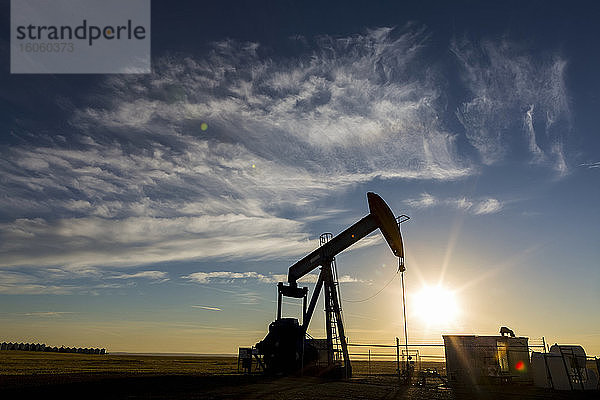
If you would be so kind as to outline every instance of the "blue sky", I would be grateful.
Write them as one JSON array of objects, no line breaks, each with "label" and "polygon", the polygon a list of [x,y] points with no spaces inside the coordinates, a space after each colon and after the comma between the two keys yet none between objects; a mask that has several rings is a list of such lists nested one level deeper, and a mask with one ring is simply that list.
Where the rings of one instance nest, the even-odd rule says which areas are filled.
[{"label": "blue sky", "polygon": [[[9,75],[8,29],[0,41],[3,60],[0,82],[0,309],[4,340],[39,341],[54,345],[101,346],[116,351],[234,353],[238,345],[251,345],[262,338],[275,314],[276,281],[283,280],[289,265],[317,246],[320,232],[339,232],[366,214],[366,191],[378,192],[396,213],[412,217],[404,226],[410,338],[440,342],[442,332],[493,334],[504,324],[519,334],[565,343],[582,343],[590,354],[600,354],[600,324],[595,314],[600,301],[598,264],[600,140],[597,134],[599,97],[597,7],[585,2],[465,2],[449,5],[423,1],[416,5],[285,2],[222,3],[166,2],[152,1],[152,75]],[[376,292],[395,275],[396,261],[378,233],[338,257],[343,299],[361,300]],[[398,279],[372,301],[343,304],[350,342],[390,342],[402,333]],[[412,300],[422,286],[440,284],[455,292],[459,314],[443,327],[421,319]],[[310,329],[319,336],[323,317],[317,312]],[[9,7],[2,4],[1,15],[8,28]],[[298,305],[286,305],[285,311],[293,316]]]}]

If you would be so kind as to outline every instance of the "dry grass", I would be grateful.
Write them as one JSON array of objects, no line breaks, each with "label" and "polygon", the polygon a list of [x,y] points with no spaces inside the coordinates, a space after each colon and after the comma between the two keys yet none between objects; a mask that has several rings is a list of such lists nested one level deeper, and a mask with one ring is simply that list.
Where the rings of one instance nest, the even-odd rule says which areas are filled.
[{"label": "dry grass", "polygon": [[204,357],[182,356],[151,356],[129,355],[100,355],[14,351],[0,351],[0,375],[29,375],[52,374],[79,374],[83,373],[96,374],[140,374],[181,375],[196,374],[207,375],[228,374],[237,372],[237,360],[232,357]]},{"label": "dry grass", "polygon": [[[79,374],[83,373],[96,374],[124,374],[177,375],[223,375],[237,373],[237,359],[233,357],[164,356],[148,355],[97,355],[62,353],[54,353],[15,351],[0,351],[0,375],[30,375],[53,374]],[[396,361],[370,361],[361,360],[352,362],[354,376],[381,375],[392,375],[396,373]],[[440,362],[423,362],[422,368],[435,368],[442,373],[445,365]]]}]

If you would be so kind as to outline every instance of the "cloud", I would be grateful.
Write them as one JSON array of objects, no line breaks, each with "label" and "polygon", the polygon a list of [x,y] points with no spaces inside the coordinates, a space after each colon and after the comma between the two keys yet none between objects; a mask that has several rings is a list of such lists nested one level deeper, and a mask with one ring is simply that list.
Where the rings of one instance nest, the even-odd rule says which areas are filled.
[{"label": "cloud", "polygon": [[480,202],[474,206],[473,211],[476,215],[480,215],[491,214],[499,212],[502,208],[502,205],[497,199],[489,198]]},{"label": "cloud", "polygon": [[21,295],[39,295],[48,294],[61,295],[70,294],[73,292],[73,288],[60,285],[54,285],[34,284],[28,283],[14,284],[10,284],[0,283],[0,294]]},{"label": "cloud", "polygon": [[126,274],[122,274],[110,277],[110,279],[130,279],[143,278],[153,280],[168,281],[168,273],[161,271],[141,271],[141,272]]},{"label": "cloud", "polygon": [[[480,160],[463,152],[460,135],[448,128],[444,67],[432,64],[426,55],[427,31],[412,26],[404,30],[380,28],[344,37],[323,36],[295,43],[296,53],[283,57],[268,57],[259,44],[226,40],[212,44],[211,50],[199,57],[172,55],[153,60],[153,74],[110,76],[89,95],[94,106],[75,108],[67,118],[67,135],[37,136],[29,143],[0,148],[0,266],[60,266],[72,271],[94,267],[143,265],[177,260],[240,259],[262,260],[298,256],[311,250],[309,222],[331,215],[331,210],[317,209],[318,201],[375,179],[451,181],[480,173]],[[524,142],[536,163],[551,162],[558,171],[568,171],[559,131],[570,118],[563,78],[566,62],[557,56],[535,63],[527,54],[508,42],[485,42],[480,52],[468,41],[455,42],[452,49],[461,62],[464,82],[470,94],[457,113],[471,145],[476,148],[485,164],[496,162],[507,153],[509,130],[514,125],[524,132]],[[458,199],[456,206],[482,213],[495,207],[483,207]],[[419,198],[424,208],[435,199]]]},{"label": "cloud", "polygon": [[214,272],[197,272],[181,277],[199,283],[205,284],[214,281],[229,282],[235,280],[244,280],[253,279],[264,282],[272,283],[272,278],[257,272],[239,272],[218,271]]},{"label": "cloud", "polygon": [[69,294],[72,288],[68,286],[58,285],[51,283],[50,284],[41,282],[35,277],[25,273],[9,271],[0,271],[0,294]]},{"label": "cloud", "polygon": [[[129,288],[136,285],[135,279],[149,279],[153,283],[161,283],[169,280],[166,272],[158,271],[143,271],[135,273],[119,273],[99,268],[81,267],[51,267],[43,266],[35,267],[29,266],[18,271],[0,270],[0,294],[96,294],[102,291],[110,291]],[[114,279],[123,281],[117,283]]]},{"label": "cloud", "polygon": [[310,249],[306,224],[315,213],[315,200],[376,178],[455,180],[474,173],[473,166],[458,155],[454,136],[440,123],[438,72],[424,68],[420,54],[427,36],[421,28],[402,32],[382,28],[342,38],[323,36],[293,57],[273,59],[262,56],[259,44],[228,41],[215,43],[209,53],[199,58],[171,56],[156,60],[153,74],[109,77],[94,96],[96,107],[75,109],[68,123],[73,131],[67,143],[59,138],[2,150],[0,190],[12,196],[0,196],[0,236],[0,265],[64,265],[72,267],[141,265],[163,261],[218,258],[262,259],[301,255]]},{"label": "cloud", "polygon": [[[197,283],[205,284],[212,283],[229,283],[235,281],[243,281],[252,280],[263,283],[268,283],[287,282],[287,274],[264,274],[252,271],[246,272],[214,271],[216,272],[197,272],[181,277]],[[300,283],[316,283],[318,279],[318,274],[312,273],[306,275],[297,281]],[[363,282],[363,281],[348,275],[339,276],[338,283],[344,283]]]},{"label": "cloud", "polygon": [[579,166],[589,168],[589,169],[600,168],[600,162],[592,162],[588,163],[584,163],[579,165]]},{"label": "cloud", "polygon": [[480,215],[493,214],[499,212],[503,207],[503,203],[500,201],[494,198],[467,199],[466,197],[456,198],[450,198],[440,199],[428,193],[422,193],[420,198],[408,199],[404,200],[404,203],[411,207],[418,208],[429,208],[437,206],[442,206],[454,208],[467,211],[475,215]]},{"label": "cloud", "polygon": [[538,145],[536,139],[536,134],[535,129],[533,124],[533,120],[534,104],[531,104],[529,109],[526,112],[524,118],[524,127],[528,138],[529,150],[532,153],[534,162],[540,162],[544,160],[544,154]]},{"label": "cloud", "polygon": [[[206,139],[224,144],[235,143],[230,162],[234,167],[238,156],[249,155],[245,165],[285,167],[297,173],[307,172],[316,183],[330,182],[340,185],[369,180],[376,176],[422,179],[456,179],[471,173],[469,166],[462,163],[455,150],[454,138],[440,123],[436,104],[440,95],[435,71],[426,71],[421,78],[409,72],[422,64],[419,55],[425,36],[422,30],[399,35],[386,28],[344,38],[318,37],[313,49],[290,59],[276,60],[260,57],[257,44],[226,41],[215,44],[213,51],[202,59],[184,58],[165,58],[157,61],[154,75],[146,77],[110,78],[110,87],[118,94],[107,108],[78,110],[72,122],[82,128],[102,127],[138,139],[141,133],[169,141],[204,143]],[[208,122],[208,131],[200,131],[201,122]]]},{"label": "cloud", "polygon": [[414,199],[408,199],[404,201],[404,203],[411,207],[420,208],[426,208],[431,207],[437,204],[438,200],[433,196],[427,193],[422,193],[420,198]]},{"label": "cloud", "polygon": [[[539,165],[550,165],[561,175],[567,174],[568,169],[565,159],[563,144],[570,129],[571,114],[565,80],[567,61],[557,54],[534,55],[530,50],[507,39],[499,41],[482,40],[475,42],[464,38],[453,41],[451,49],[463,69],[462,79],[471,97],[462,103],[456,113],[459,120],[465,129],[466,135],[471,145],[476,148],[484,164],[490,165],[504,159],[517,148],[525,145],[530,155],[530,162]],[[521,132],[523,137],[515,136],[513,132]]]},{"label": "cloud", "polygon": [[[309,250],[311,245],[306,239],[306,235],[298,232],[300,223],[286,219],[266,216],[256,217],[237,214],[226,214],[215,216],[175,217],[171,218],[135,217],[120,219],[109,219],[94,217],[72,218],[55,221],[48,221],[40,218],[32,219],[20,219],[0,226],[6,241],[0,244],[0,251],[4,256],[0,261],[2,266],[35,264],[64,265],[80,268],[97,265],[119,265],[124,266],[157,262],[216,257],[253,257],[257,259],[295,254]],[[56,248],[69,249],[68,253],[57,252]],[[32,239],[38,242],[38,246],[31,248]]]},{"label": "cloud", "polygon": [[338,278],[338,282],[341,283],[349,283],[366,282],[363,280],[361,280],[354,277],[348,276],[350,275],[343,275]]},{"label": "cloud", "polygon": [[69,314],[75,314],[75,312],[57,311],[48,311],[46,312],[34,312],[24,313],[23,315],[27,316],[42,317],[58,317]]},{"label": "cloud", "polygon": [[214,311],[222,311],[222,309],[217,307],[206,306],[198,305],[192,305],[191,307],[205,310]]}]

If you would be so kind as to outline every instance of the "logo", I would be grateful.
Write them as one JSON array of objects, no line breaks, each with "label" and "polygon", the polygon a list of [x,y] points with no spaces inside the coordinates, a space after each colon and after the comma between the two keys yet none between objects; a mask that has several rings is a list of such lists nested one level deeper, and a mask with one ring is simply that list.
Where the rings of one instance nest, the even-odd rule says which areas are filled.
[{"label": "logo", "polygon": [[11,73],[150,73],[150,0],[11,0]]}]

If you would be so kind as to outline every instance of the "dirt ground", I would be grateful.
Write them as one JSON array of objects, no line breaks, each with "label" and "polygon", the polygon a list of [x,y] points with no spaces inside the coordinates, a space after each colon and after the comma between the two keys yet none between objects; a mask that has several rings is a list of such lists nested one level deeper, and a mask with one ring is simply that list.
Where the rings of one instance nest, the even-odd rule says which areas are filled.
[{"label": "dirt ground", "polygon": [[44,398],[115,399],[280,399],[290,400],[327,399],[537,399],[600,399],[600,393],[562,393],[542,390],[529,386],[505,386],[482,387],[469,391],[444,386],[441,380],[432,377],[420,386],[415,378],[410,385],[400,385],[397,377],[392,373],[395,368],[393,363],[371,363],[370,369],[366,362],[354,362],[354,378],[344,381],[330,381],[316,378],[296,377],[268,378],[258,374],[246,375],[237,373],[237,359],[223,357],[139,356],[61,354],[8,351],[1,351],[0,356],[0,399]]}]

